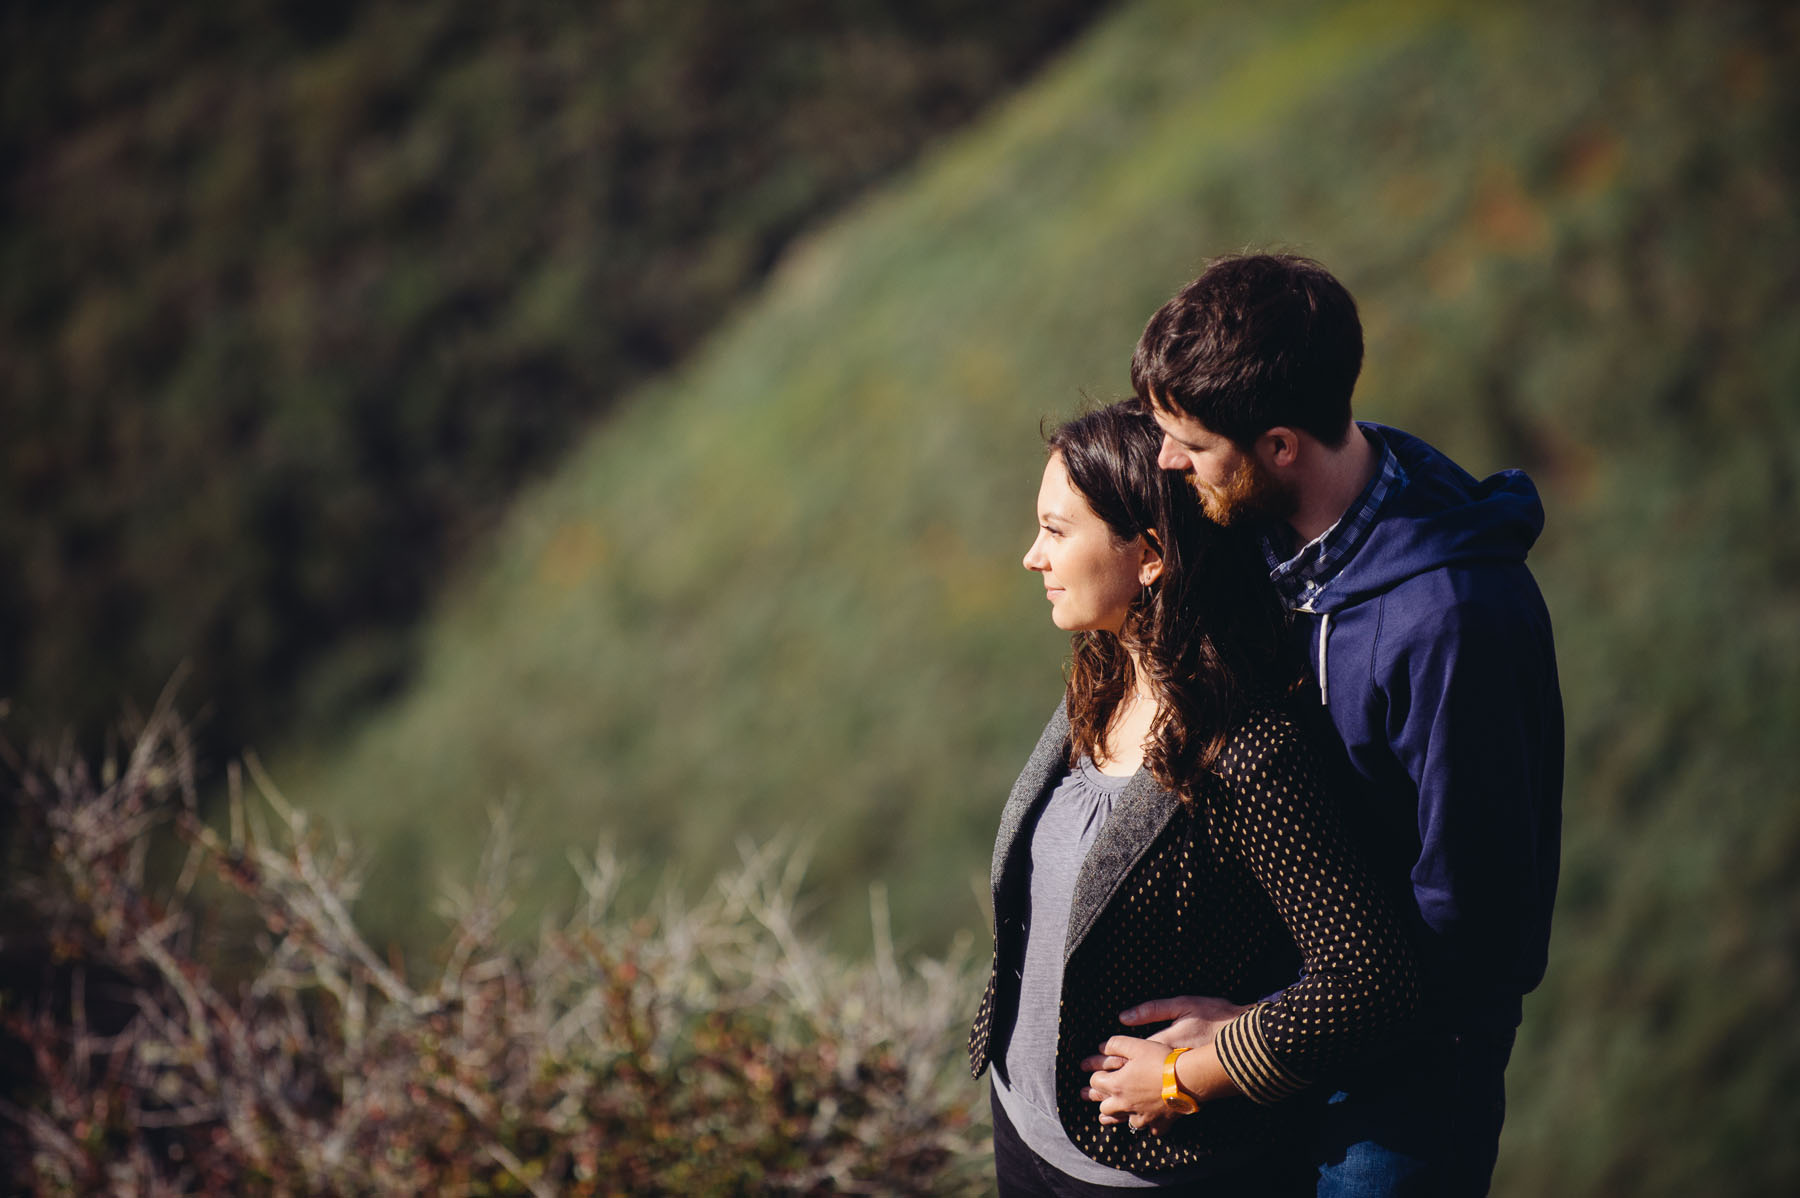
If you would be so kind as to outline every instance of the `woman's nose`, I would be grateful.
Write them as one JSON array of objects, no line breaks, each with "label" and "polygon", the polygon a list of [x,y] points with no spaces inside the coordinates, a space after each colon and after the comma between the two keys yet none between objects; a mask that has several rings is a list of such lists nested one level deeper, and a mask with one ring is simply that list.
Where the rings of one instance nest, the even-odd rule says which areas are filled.
[{"label": "woman's nose", "polygon": [[1046,563],[1041,550],[1041,534],[1040,537],[1034,540],[1028,549],[1022,560],[1023,567],[1031,571],[1040,571],[1046,568]]}]

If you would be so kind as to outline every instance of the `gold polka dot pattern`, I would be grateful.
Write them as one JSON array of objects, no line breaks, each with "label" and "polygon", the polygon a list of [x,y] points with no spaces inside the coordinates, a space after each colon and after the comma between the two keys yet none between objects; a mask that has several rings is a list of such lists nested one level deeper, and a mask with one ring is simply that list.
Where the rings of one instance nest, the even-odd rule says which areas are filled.
[{"label": "gold polka dot pattern", "polygon": [[[1386,1043],[1406,1026],[1419,1002],[1412,952],[1392,912],[1355,853],[1335,803],[1320,793],[1321,763],[1292,717],[1273,708],[1256,711],[1239,726],[1192,803],[1179,804],[1068,955],[1061,1001],[1056,1069],[1058,1110],[1070,1139],[1090,1157],[1107,1165],[1147,1173],[1200,1163],[1216,1154],[1275,1144],[1299,1133],[1303,1123],[1279,1102]],[[1112,1034],[1143,1034],[1118,1024],[1117,1013],[1149,998],[1212,994],[1248,1004],[1285,986],[1278,998],[1257,1004],[1220,1032],[1220,1062],[1248,1099],[1210,1101],[1159,1136],[1132,1136],[1122,1124],[1099,1125],[1096,1104],[1079,1097],[1086,1078],[1078,1064]],[[978,1077],[1005,1045],[995,1014],[1009,1015],[1016,996],[1002,995],[992,972],[972,1027],[969,1048],[972,1073]],[[1015,909],[1010,886],[996,886],[995,961],[1000,961]],[[1020,838],[995,850],[1010,857]]]}]

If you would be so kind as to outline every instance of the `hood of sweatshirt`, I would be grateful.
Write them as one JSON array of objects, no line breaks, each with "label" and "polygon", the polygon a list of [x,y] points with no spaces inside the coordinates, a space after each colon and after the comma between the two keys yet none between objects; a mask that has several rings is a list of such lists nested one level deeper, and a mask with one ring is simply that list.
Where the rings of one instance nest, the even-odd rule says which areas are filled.
[{"label": "hood of sweatshirt", "polygon": [[1452,563],[1522,562],[1542,531],[1545,514],[1535,485],[1523,471],[1509,468],[1479,481],[1422,440],[1392,427],[1368,424],[1391,447],[1407,476],[1406,484],[1388,495],[1368,537],[1315,599],[1310,610],[1328,615],[1373,598],[1411,577]]}]

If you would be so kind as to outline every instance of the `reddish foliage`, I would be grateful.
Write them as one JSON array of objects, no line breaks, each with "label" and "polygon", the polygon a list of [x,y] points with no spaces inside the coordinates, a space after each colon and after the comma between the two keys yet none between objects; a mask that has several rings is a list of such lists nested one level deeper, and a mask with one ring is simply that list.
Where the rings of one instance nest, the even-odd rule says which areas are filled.
[{"label": "reddish foliage", "polygon": [[[603,856],[583,876],[588,905],[524,952],[499,940],[507,866],[503,825],[476,887],[458,899],[438,976],[423,985],[380,959],[349,916],[357,883],[347,845],[328,843],[258,775],[276,823],[273,832],[234,796],[229,837],[197,818],[186,748],[174,723],[157,716],[122,771],[94,773],[75,761],[13,770],[26,868],[7,879],[7,905],[39,927],[67,985],[5,995],[0,1024],[28,1064],[0,1104],[7,1186],[21,1192],[240,1195],[401,1193],[542,1194],[943,1193],[973,1186],[971,1088],[953,1080],[960,1025],[972,997],[968,961],[922,962],[906,977],[885,954],[866,964],[834,960],[795,935],[790,916],[799,873],[775,851],[752,852],[706,903],[627,922],[609,908],[617,865]],[[158,834],[187,846],[182,876],[156,894],[146,882],[146,850]],[[209,927],[248,927],[249,964],[228,972],[218,938],[200,935],[202,913]]]}]

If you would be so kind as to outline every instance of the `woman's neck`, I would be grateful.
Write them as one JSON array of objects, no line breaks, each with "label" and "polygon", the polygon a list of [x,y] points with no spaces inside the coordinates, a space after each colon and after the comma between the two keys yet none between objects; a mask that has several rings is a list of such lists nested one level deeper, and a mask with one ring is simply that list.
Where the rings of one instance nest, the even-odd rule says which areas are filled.
[{"label": "woman's neck", "polygon": [[1155,720],[1157,704],[1138,654],[1133,652],[1131,656],[1133,685],[1119,701],[1108,718],[1095,764],[1105,773],[1122,776],[1135,773],[1144,761],[1144,746]]}]

